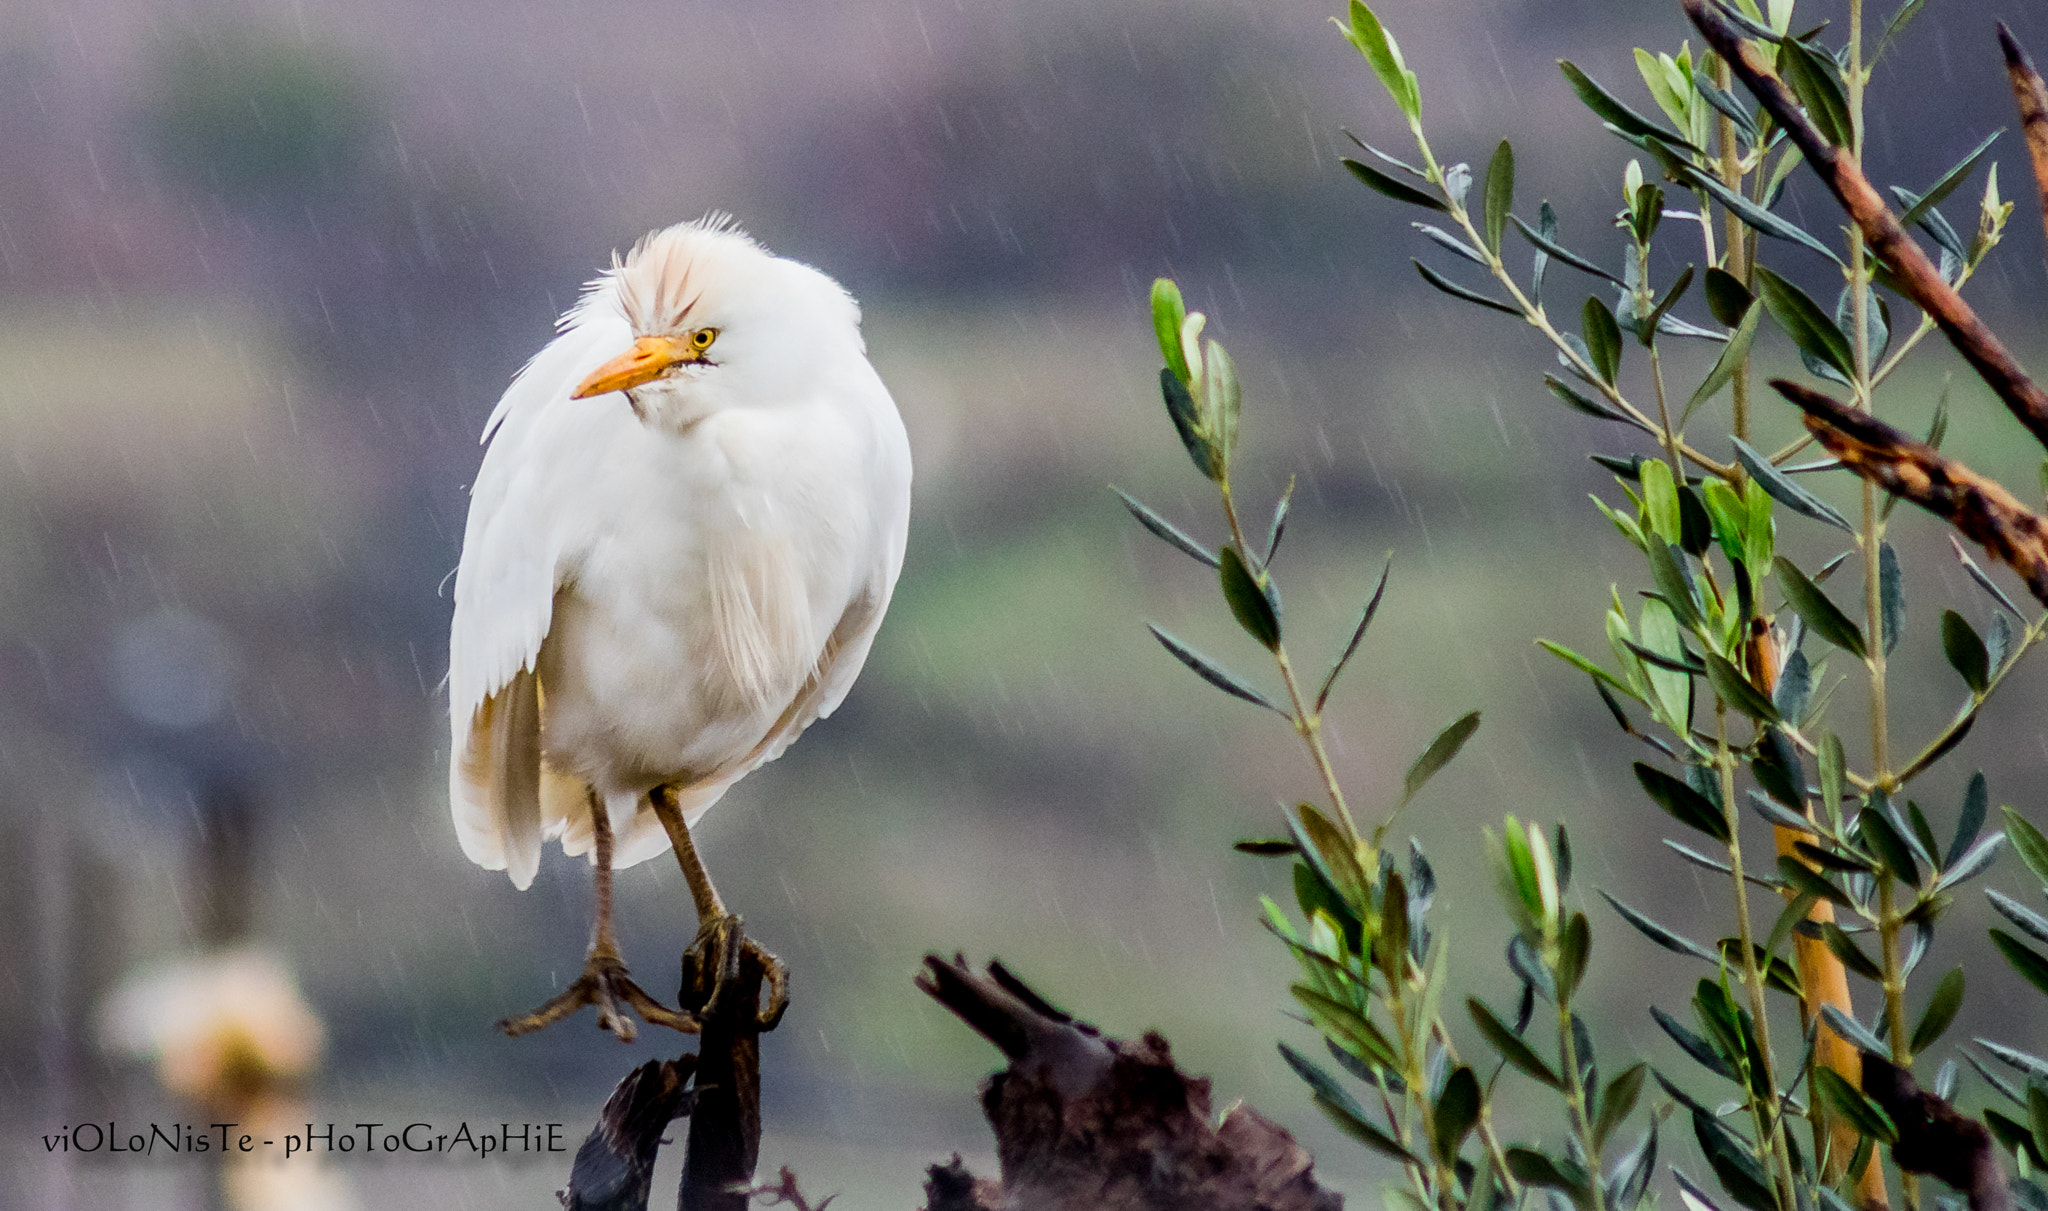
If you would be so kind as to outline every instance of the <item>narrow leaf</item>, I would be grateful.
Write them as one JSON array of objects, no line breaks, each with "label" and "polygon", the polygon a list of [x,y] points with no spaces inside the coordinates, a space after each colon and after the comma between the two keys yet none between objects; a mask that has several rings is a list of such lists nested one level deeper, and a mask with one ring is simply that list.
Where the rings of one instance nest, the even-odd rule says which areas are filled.
[{"label": "narrow leaf", "polygon": [[1993,132],[1959,162],[1950,169],[1910,206],[1899,220],[1901,227],[1910,227],[1918,223],[1926,213],[1945,199],[1966,180],[1975,165],[1988,151],[1992,144],[2004,131]]},{"label": "narrow leaf", "polygon": [[1817,1065],[1811,1073],[1814,1091],[1836,1116],[1864,1135],[1883,1143],[1896,1142],[1898,1132],[1887,1114],[1875,1103],[1831,1068]]},{"label": "narrow leaf", "polygon": [[1226,545],[1220,551],[1219,574],[1222,592],[1234,616],[1244,630],[1269,651],[1277,649],[1281,638],[1279,606],[1268,578],[1261,584],[1261,578],[1252,572],[1234,546]]},{"label": "narrow leaf", "polygon": [[1606,280],[1618,286],[1624,285],[1620,278],[1537,231],[1532,229],[1518,217],[1510,216],[1512,222],[1528,242],[1538,250],[1539,255],[1554,258],[1583,272]]},{"label": "narrow leaf", "polygon": [[1881,542],[1880,547],[1880,613],[1883,651],[1888,655],[1894,651],[1904,628],[1906,609],[1902,577],[1895,549],[1889,542]]},{"label": "narrow leaf", "polygon": [[2048,993],[2048,957],[2032,949],[2004,930],[1995,928],[1989,931],[1993,942],[2013,968],[2026,980],[2044,993]]},{"label": "narrow leaf", "polygon": [[1296,482],[1294,477],[1290,476],[1287,486],[1278,500],[1268,529],[1265,554],[1261,561],[1262,566],[1270,565],[1284,534]]},{"label": "narrow leaf", "polygon": [[1762,299],[1770,313],[1800,349],[1835,369],[1847,380],[1855,375],[1854,353],[1848,338],[1804,291],[1766,268],[1758,267],[1756,273]]},{"label": "narrow leaf", "polygon": [[1811,922],[1809,926],[1816,928],[1827,947],[1843,964],[1850,971],[1873,982],[1881,983],[1884,977],[1882,969],[1857,946],[1853,939],[1834,922]]},{"label": "narrow leaf", "polygon": [[1890,1055],[1890,1049],[1867,1028],[1832,1004],[1822,1005],[1821,1013],[1830,1029],[1845,1041],[1860,1049],[1882,1055]]},{"label": "narrow leaf", "polygon": [[1481,719],[1481,711],[1474,710],[1461,717],[1438,734],[1423,753],[1412,765],[1405,776],[1401,803],[1404,807],[1431,777],[1450,761],[1477,730]]},{"label": "narrow leaf", "polygon": [[1680,822],[1715,839],[1725,845],[1730,841],[1731,832],[1723,812],[1704,796],[1679,779],[1647,763],[1637,762],[1633,767],[1637,778],[1644,791],[1665,811]]},{"label": "narrow leaf", "polygon": [[1147,625],[1157,640],[1177,659],[1211,685],[1233,696],[1262,707],[1291,720],[1289,712],[1271,699],[1156,625]]},{"label": "narrow leaf", "polygon": [[1706,667],[1707,679],[1723,702],[1761,724],[1772,724],[1780,721],[1777,711],[1769,697],[1758,690],[1732,663],[1710,651],[1702,654]]},{"label": "narrow leaf", "polygon": [[1988,575],[1964,549],[1952,533],[1949,540],[1956,555],[1970,578],[2014,618],[2024,621],[2024,617],[2019,608],[2006,593],[1993,582]]},{"label": "narrow leaf", "polygon": [[1774,563],[1788,603],[1812,631],[1860,660],[1867,656],[1867,648],[1860,627],[1832,602],[1818,586],[1786,558],[1780,555]]},{"label": "narrow leaf", "polygon": [[1341,673],[1359,647],[1379,606],[1390,574],[1392,557],[1391,551],[1387,557],[1374,591],[1369,600],[1345,647],[1332,665],[1315,699],[1315,711],[1321,713]]},{"label": "narrow leaf", "polygon": [[1657,1024],[1694,1060],[1718,1075],[1732,1081],[1739,1080],[1736,1068],[1706,1040],[1660,1009],[1652,1006],[1650,1011]]},{"label": "narrow leaf", "polygon": [[1477,1123],[1481,1108],[1481,1095],[1476,1076],[1469,1066],[1459,1065],[1447,1079],[1434,1107],[1435,1144],[1439,1160],[1446,1165],[1454,1165],[1466,1137]]},{"label": "narrow leaf", "polygon": [[1483,194],[1484,231],[1489,249],[1498,255],[1507,219],[1512,210],[1515,179],[1515,167],[1513,151],[1509,143],[1504,139],[1497,148],[1489,164]]},{"label": "narrow leaf", "polygon": [[1618,324],[1611,309],[1597,296],[1588,298],[1582,310],[1583,326],[1583,338],[1587,346],[1594,371],[1602,381],[1613,384],[1618,376],[1621,360],[1622,348]]},{"label": "narrow leaf", "polygon": [[2048,883],[2048,838],[2010,806],[2001,808],[2007,822],[2007,830],[2023,863],[2042,883]]},{"label": "narrow leaf", "polygon": [[1148,531],[1189,556],[1214,568],[1219,566],[1218,557],[1180,529],[1127,493],[1112,486],[1112,491],[1116,493],[1131,513]]},{"label": "narrow leaf", "polygon": [[1169,278],[1155,279],[1152,290],[1151,303],[1157,339],[1168,369],[1183,383],[1190,381],[1191,373],[1179,335],[1187,314],[1178,285]]},{"label": "narrow leaf", "polygon": [[1718,966],[1721,960],[1714,951],[1663,926],[1622,902],[1603,890],[1600,894],[1626,920],[1641,933],[1659,946],[1678,954],[1694,957]]},{"label": "narrow leaf", "polygon": [[1520,318],[1521,311],[1514,306],[1487,296],[1451,281],[1417,259],[1413,263],[1425,281],[1440,291],[1453,297]]},{"label": "narrow leaf", "polygon": [[1346,157],[1340,161],[1360,181],[1377,192],[1395,200],[1438,212],[1448,212],[1448,207],[1441,199],[1362,161]]},{"label": "narrow leaf", "polygon": [[1650,137],[1674,147],[1696,152],[1701,151],[1694,144],[1644,117],[1616,98],[1569,61],[1560,61],[1560,67],[1574,91],[1585,105],[1606,122],[1626,134]]},{"label": "narrow leaf", "polygon": [[1944,655],[1973,693],[1982,694],[1988,686],[1989,660],[1984,643],[1967,621],[1954,610],[1945,610],[1940,623]]},{"label": "narrow leaf", "polygon": [[1986,895],[1995,910],[2037,941],[2048,943],[2048,917],[2044,917],[1995,889],[1986,889]]},{"label": "narrow leaf", "polygon": [[1836,527],[1846,533],[1855,534],[1858,530],[1841,513],[1790,479],[1766,458],[1739,439],[1731,439],[1738,460],[1763,490],[1773,499],[1800,514]]},{"label": "narrow leaf", "polygon": [[1423,222],[1415,222],[1410,225],[1432,242],[1460,257],[1484,268],[1491,268],[1484,254],[1441,228]]},{"label": "narrow leaf", "polygon": [[1549,390],[1568,406],[1579,412],[1605,420],[1630,424],[1636,423],[1632,418],[1581,393],[1552,374],[1545,374],[1544,381]]},{"label": "narrow leaf", "polygon": [[1950,971],[1937,985],[1912,1032],[1910,1043],[1911,1052],[1917,1055],[1927,1050],[1950,1026],[1964,999],[1965,987],[1964,969],[1959,966]]},{"label": "narrow leaf", "polygon": [[1741,317],[1732,337],[1722,350],[1710,372],[1690,398],[1684,410],[1681,422],[1714,396],[1732,380],[1737,370],[1749,356],[1763,309],[1752,305]]},{"label": "narrow leaf", "polygon": [[1494,1014],[1484,1002],[1474,997],[1467,1000],[1468,1011],[1481,1034],[1507,1062],[1525,1074],[1555,1089],[1563,1089],[1564,1083],[1554,1070],[1537,1055],[1532,1048]]},{"label": "narrow leaf", "polygon": [[1613,1078],[1602,1092],[1598,1100],[1598,1116],[1594,1126],[1594,1148],[1601,1148],[1634,1109],[1648,1072],[1648,1065],[1638,1062]]}]

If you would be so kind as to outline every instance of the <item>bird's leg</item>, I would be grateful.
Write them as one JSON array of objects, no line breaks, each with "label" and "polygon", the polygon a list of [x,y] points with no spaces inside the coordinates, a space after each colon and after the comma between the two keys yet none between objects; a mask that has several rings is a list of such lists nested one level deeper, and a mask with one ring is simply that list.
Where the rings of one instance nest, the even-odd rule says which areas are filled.
[{"label": "bird's leg", "polygon": [[692,1016],[667,1009],[632,982],[618,950],[613,924],[613,861],[614,839],[606,806],[593,788],[589,796],[593,828],[597,909],[592,942],[583,971],[570,987],[529,1014],[500,1021],[497,1027],[513,1037],[549,1026],[588,1004],[597,1008],[600,1029],[609,1031],[624,1043],[634,1040],[638,1029],[618,1004],[623,1001],[650,1023],[667,1026],[686,1033],[696,1033],[699,1024]]},{"label": "bird's leg", "polygon": [[727,986],[737,981],[742,952],[750,954],[760,963],[768,984],[767,1006],[755,1010],[759,1030],[773,1030],[788,1006],[788,970],[781,960],[744,934],[742,918],[729,912],[707,873],[676,800],[674,785],[656,787],[650,797],[656,814],[668,834],[696,906],[700,931],[682,961],[682,994],[685,1010],[701,1018],[709,1013]]}]

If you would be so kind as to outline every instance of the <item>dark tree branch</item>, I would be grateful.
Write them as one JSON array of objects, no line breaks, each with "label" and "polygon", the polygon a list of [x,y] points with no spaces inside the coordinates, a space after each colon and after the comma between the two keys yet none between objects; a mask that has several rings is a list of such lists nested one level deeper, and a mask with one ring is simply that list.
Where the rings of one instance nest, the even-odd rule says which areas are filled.
[{"label": "dark tree branch", "polygon": [[655,1161],[667,1124],[690,1111],[691,1094],[688,1087],[697,1060],[687,1055],[672,1061],[650,1061],[623,1078],[603,1107],[598,1122],[579,1149],[572,1166],[568,1188],[558,1195],[568,1211],[646,1211]]},{"label": "dark tree branch", "polygon": [[1312,1158],[1287,1132],[1242,1105],[1215,1125],[1207,1080],[1186,1076],[1173,1064],[1166,1040],[1151,1032],[1135,1043],[1107,1038],[1047,1002],[997,963],[978,974],[959,956],[950,962],[928,955],[917,985],[994,1043],[1012,1063],[984,1085],[983,1106],[996,1135],[1001,1185],[974,1179],[959,1163],[931,1168],[927,1185],[927,1211],[985,1211],[994,1207],[1030,1211],[1339,1211],[1343,1200],[1315,1182]]},{"label": "dark tree branch", "polygon": [[1932,317],[1953,345],[2043,446],[2048,446],[2048,394],[2033,381],[1904,230],[1850,156],[1829,142],[1808,120],[1794,95],[1764,62],[1753,45],[1707,0],[1682,0],[1690,20],[1791,138],[1861,231],[1872,250],[1889,269],[1899,289]]},{"label": "dark tree branch", "polygon": [[1999,484],[1948,458],[1882,421],[1813,390],[1786,380],[1772,380],[1771,385],[1805,412],[1805,427],[1840,461],[1859,476],[1939,516],[1980,545],[1997,560],[2015,570],[2037,600],[2048,606],[2048,520],[2029,510]]},{"label": "dark tree branch", "polygon": [[2042,209],[2044,229],[2048,229],[2048,86],[2004,22],[1999,22],[1997,28],[2031,160]]},{"label": "dark tree branch", "polygon": [[759,948],[742,945],[736,929],[730,945],[712,948],[725,967],[722,977],[698,970],[687,956],[680,999],[686,1007],[713,998],[699,1013],[702,1023],[696,1076],[698,1101],[691,1117],[679,1203],[681,1211],[746,1211],[759,1150],[760,1132],[760,1002],[767,971]]},{"label": "dark tree branch", "polygon": [[1938,1096],[1921,1090],[1910,1073],[1873,1052],[1862,1052],[1862,1091],[1882,1108],[1898,1130],[1892,1149],[1893,1159],[1903,1171],[1934,1176],[1967,1195],[1971,1211],[2010,1211],[2010,1196],[1987,1129]]}]

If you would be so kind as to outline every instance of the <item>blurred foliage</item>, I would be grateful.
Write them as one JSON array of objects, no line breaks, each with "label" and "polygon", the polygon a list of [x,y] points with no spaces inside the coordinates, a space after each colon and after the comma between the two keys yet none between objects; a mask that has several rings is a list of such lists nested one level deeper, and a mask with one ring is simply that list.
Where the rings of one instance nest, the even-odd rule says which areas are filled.
[{"label": "blurred foliage", "polygon": [[205,32],[181,36],[162,53],[156,94],[147,120],[152,153],[175,175],[197,189],[239,201],[300,199],[339,187],[362,165],[367,137],[377,124],[377,104],[367,82],[346,56],[330,45],[286,41],[257,28],[216,25]]}]

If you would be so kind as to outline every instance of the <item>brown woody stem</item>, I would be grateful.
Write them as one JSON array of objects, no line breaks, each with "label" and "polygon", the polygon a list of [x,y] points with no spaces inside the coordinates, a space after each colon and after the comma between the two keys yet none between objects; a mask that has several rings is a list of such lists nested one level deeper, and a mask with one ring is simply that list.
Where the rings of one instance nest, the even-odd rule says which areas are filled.
[{"label": "brown woody stem", "polygon": [[2044,229],[2048,229],[2048,87],[2028,56],[2004,23],[2000,22],[1997,28],[2042,204]]},{"label": "brown woody stem", "polygon": [[1890,270],[1895,286],[1935,320],[1949,340],[2036,439],[2048,447],[2048,393],[2035,383],[1902,228],[1876,190],[1844,151],[1830,143],[1807,119],[1797,99],[1760,56],[1754,46],[1706,0],[1682,0],[1689,19],[1787,133],[1860,230],[1874,252]]},{"label": "brown woody stem", "polygon": [[1771,385],[1805,412],[1805,425],[1830,452],[1857,475],[1941,517],[2019,575],[2037,600],[2048,605],[2048,521],[2024,506],[2003,487],[1889,425],[1818,392],[1786,380],[1773,380]]}]

